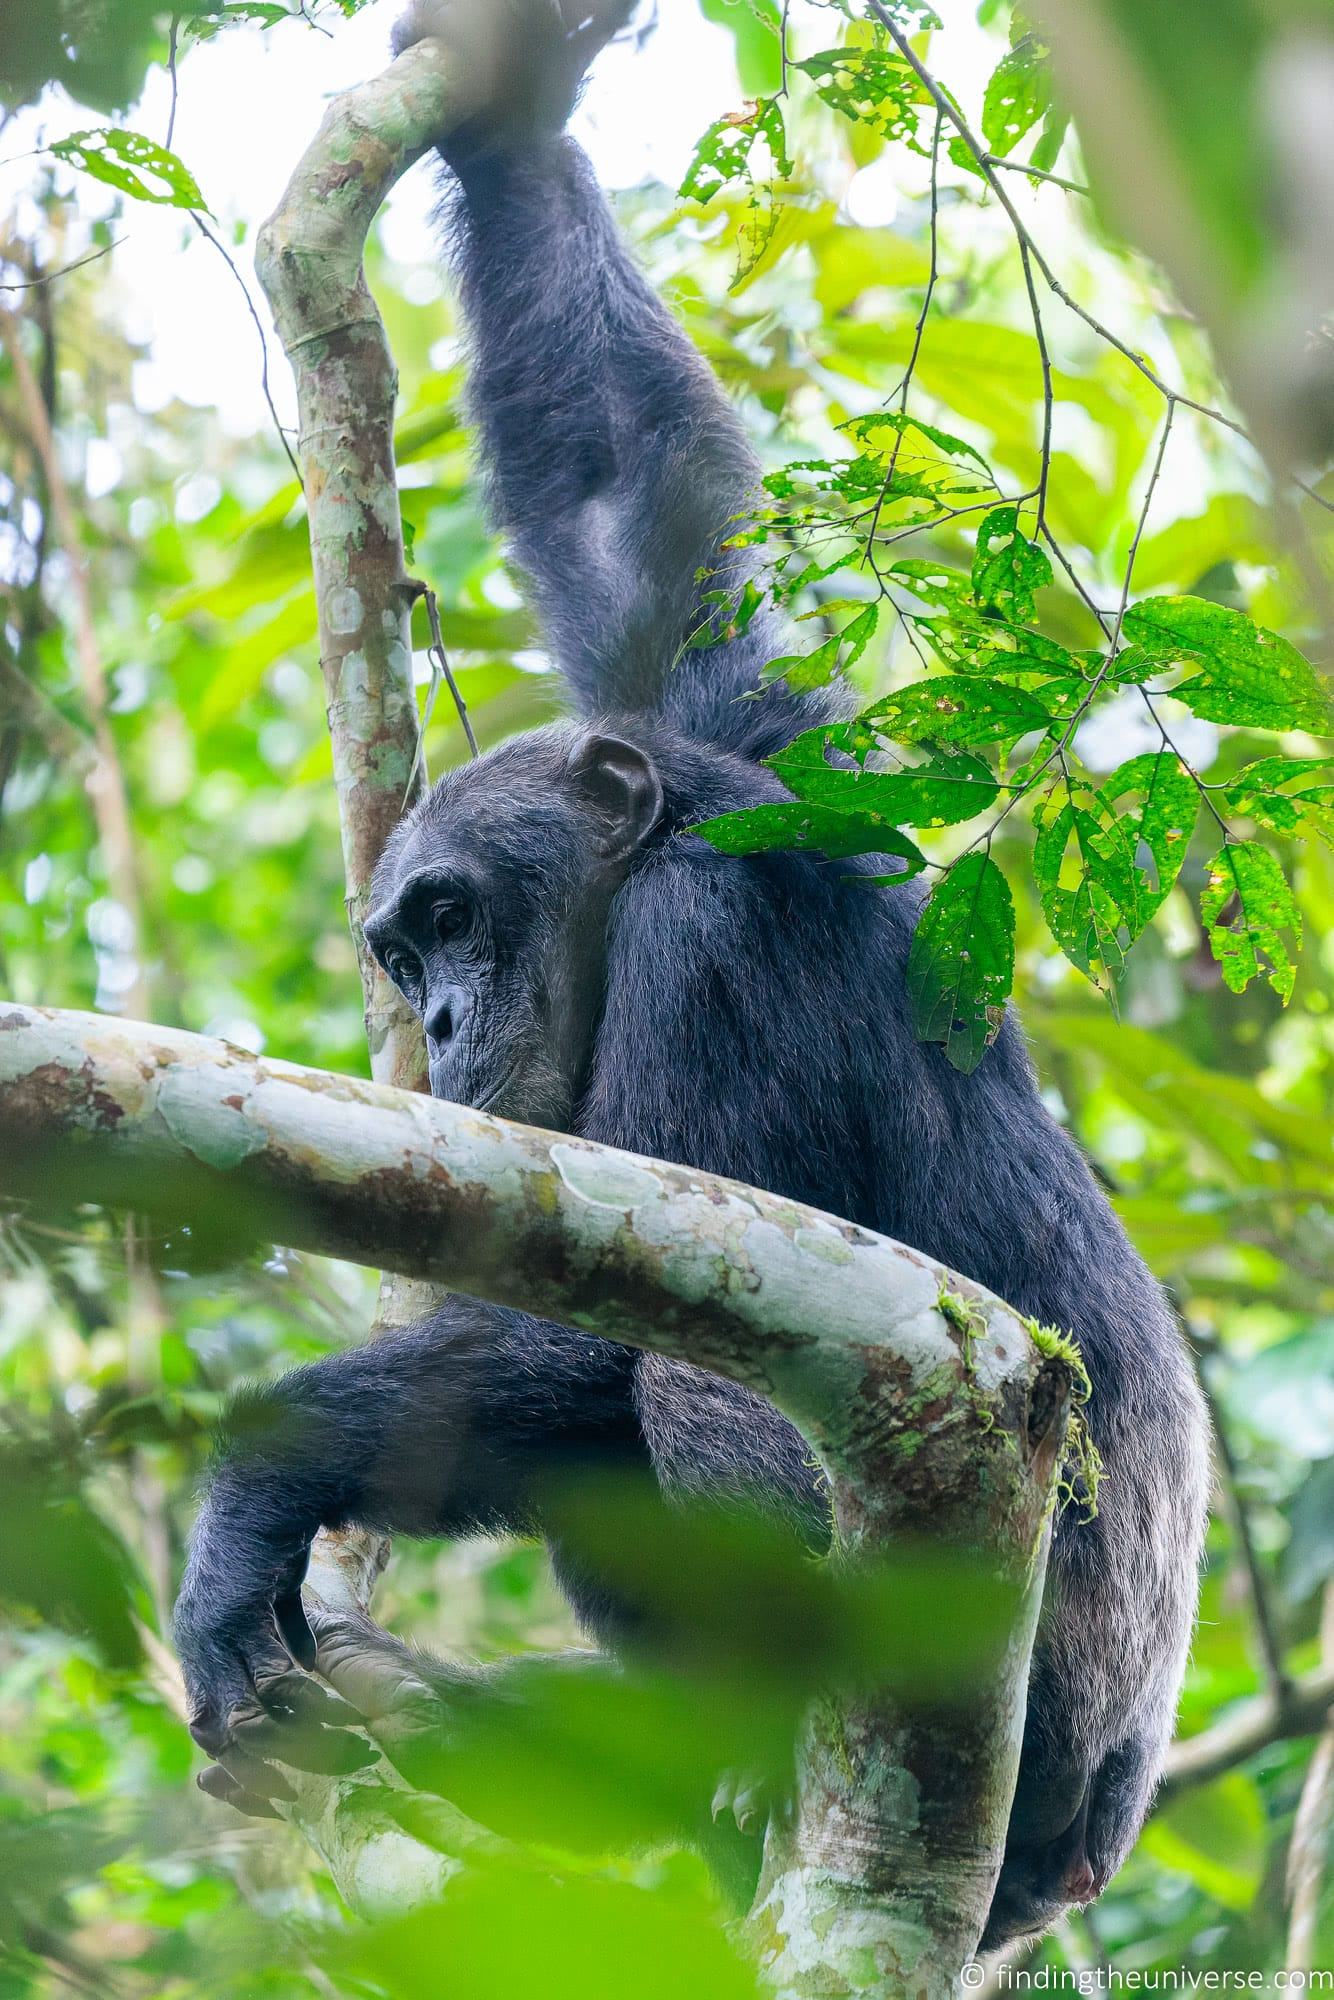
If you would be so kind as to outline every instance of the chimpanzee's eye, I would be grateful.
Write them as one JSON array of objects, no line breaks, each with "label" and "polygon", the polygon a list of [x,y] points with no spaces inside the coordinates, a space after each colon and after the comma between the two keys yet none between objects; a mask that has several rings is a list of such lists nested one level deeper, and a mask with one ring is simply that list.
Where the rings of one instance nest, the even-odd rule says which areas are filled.
[{"label": "chimpanzee's eye", "polygon": [[432,914],[435,933],[440,943],[447,943],[458,937],[467,926],[470,914],[468,906],[461,898],[450,897],[435,903]]},{"label": "chimpanzee's eye", "polygon": [[409,952],[393,951],[388,954],[385,961],[385,969],[397,987],[406,995],[411,996],[419,987],[422,967],[415,955]]}]

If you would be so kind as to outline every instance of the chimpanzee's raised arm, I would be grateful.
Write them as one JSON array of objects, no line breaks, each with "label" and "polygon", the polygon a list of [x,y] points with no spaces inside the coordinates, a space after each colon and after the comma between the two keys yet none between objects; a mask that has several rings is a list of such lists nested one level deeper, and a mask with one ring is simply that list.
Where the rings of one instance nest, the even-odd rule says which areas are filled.
[{"label": "chimpanzee's raised arm", "polygon": [[[483,102],[440,142],[450,172],[445,210],[459,274],[472,354],[471,387],[495,511],[532,583],[548,641],[584,713],[657,708],[691,733],[750,752],[785,741],[820,715],[777,688],[756,704],[735,699],[756,689],[760,667],[783,647],[773,617],[763,614],[744,637],[680,657],[684,642],[704,621],[703,591],[740,589],[747,559],[720,546],[757,485],[758,469],[741,427],[709,369],[635,267],[581,149],[559,131],[578,85],[565,50],[574,42],[583,62],[630,10],[617,0],[510,0],[500,7],[515,36],[549,44],[544,58],[513,56],[508,68],[491,41],[492,73],[479,86]],[[458,61],[487,61],[458,26],[482,0],[419,0],[395,39],[399,47],[431,33],[454,45]],[[598,16],[582,42],[564,24]]]}]

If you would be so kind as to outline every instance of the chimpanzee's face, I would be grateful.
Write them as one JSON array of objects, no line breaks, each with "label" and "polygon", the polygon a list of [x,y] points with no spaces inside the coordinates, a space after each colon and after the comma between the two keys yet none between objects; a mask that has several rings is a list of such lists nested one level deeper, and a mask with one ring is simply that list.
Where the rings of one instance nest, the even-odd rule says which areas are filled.
[{"label": "chimpanzee's face", "polygon": [[399,829],[378,871],[366,938],[374,956],[424,1023],[433,1095],[526,1122],[566,1129],[586,1074],[602,998],[607,912],[635,853],[660,821],[661,791],[652,763],[642,752],[616,738],[558,726],[518,740],[447,776]]}]

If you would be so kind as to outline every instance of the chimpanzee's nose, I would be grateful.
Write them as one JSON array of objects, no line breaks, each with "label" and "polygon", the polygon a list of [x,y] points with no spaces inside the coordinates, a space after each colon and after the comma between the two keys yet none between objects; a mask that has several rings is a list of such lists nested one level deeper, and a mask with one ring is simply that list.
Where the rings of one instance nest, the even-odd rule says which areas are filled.
[{"label": "chimpanzee's nose", "polygon": [[442,1052],[449,1047],[457,1033],[466,1009],[466,998],[459,989],[450,987],[431,997],[424,1019],[424,1025],[427,1038],[434,1052]]}]

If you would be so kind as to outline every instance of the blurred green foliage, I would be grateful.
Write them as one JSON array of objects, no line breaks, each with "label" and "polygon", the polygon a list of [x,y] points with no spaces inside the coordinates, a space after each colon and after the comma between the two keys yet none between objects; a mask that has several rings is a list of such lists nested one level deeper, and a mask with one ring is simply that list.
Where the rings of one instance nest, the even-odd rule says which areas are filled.
[{"label": "blurred green foliage", "polygon": [[[0,1473],[7,1531],[0,1580],[0,1991],[18,1996],[399,1993],[514,1993],[718,1997],[749,1992],[700,1863],[684,1854],[549,1856],[534,1846],[470,1868],[439,1909],[371,1933],[345,1927],[329,1880],[291,1833],[232,1819],[188,1786],[194,1763],[165,1642],[166,1619],[209,1429],[229,1386],[360,1338],[370,1311],[368,1276],[279,1251],[221,1271],[200,1244],[75,1209],[62,1224],[0,1217]],[[1168,709],[1176,742],[1289,884],[1277,936],[1306,935],[1286,1007],[1263,980],[1229,994],[1202,927],[1218,845],[1205,815],[1187,843],[1109,775],[1160,749],[1130,673],[1080,747],[1085,766],[1155,863],[1143,927],[1106,974],[1120,1022],[1052,939],[1088,933],[1063,861],[1087,827],[1008,814],[990,845],[1012,902],[1014,977],[1049,1102],[1090,1151],[1139,1247],[1171,1288],[1202,1348],[1239,1471],[1215,1521],[1181,1728],[1204,1730],[1264,1683],[1235,1513],[1243,1505],[1288,1670],[1316,1664],[1321,1597],[1334,1577],[1334,1212],[1330,1191],[1334,856],[1307,832],[1329,815],[1309,731]],[[365,1072],[360,997],[347,933],[303,513],[276,435],[235,436],[211,410],[139,395],[140,350],[113,254],[11,299],[32,364],[50,392],[92,582],[115,741],[129,791],[144,925],[141,955],[155,1017],[307,1062]],[[917,337],[930,263],[930,110],[911,102],[916,149],[896,143],[889,67],[868,119],[847,116],[848,66],[801,71],[783,105],[784,181],[715,179],[706,205],[651,184],[617,203],[651,273],[741,406],[774,481],[864,459],[913,355],[912,424],[880,432],[927,523],[892,559],[967,583],[929,611],[965,627],[1020,625],[1076,658],[1098,639],[1081,599],[1039,568],[1004,520],[942,519],[931,494],[989,467],[1026,492],[1040,477],[1044,374],[1010,231],[975,174],[949,154],[937,172],[938,303]],[[469,463],[453,312],[430,270],[375,251],[371,272],[403,377],[398,454],[415,567],[440,593],[447,645],[484,744],[554,713],[559,701],[518,594],[482,518]],[[1274,1969],[1284,1958],[1283,1868],[1312,1745],[1284,1741],[1161,1811],[1099,1907],[1042,1947],[1052,1964]],[[0,990],[28,1003],[118,1009],[140,952],[110,889],[82,782],[31,723],[0,707]],[[1275,543],[1255,457],[1235,435],[1184,409],[1136,558],[1135,593],[1214,607],[1189,618],[1249,618],[1315,658],[1326,654],[1291,548]],[[1161,429],[1162,399],[1133,364],[1053,307],[1049,523],[1096,602],[1115,605]],[[450,1550],[400,1546],[378,1602],[384,1619],[442,1653],[521,1661],[575,1636],[538,1551],[479,1543]],[[43,481],[0,359],[0,515],[6,648],[69,725],[86,732],[67,567],[43,513]],[[1016,192],[1066,284],[1191,397],[1220,396],[1204,331],[1058,187]],[[990,48],[967,21],[931,38],[931,60],[992,144],[1080,180],[1084,167],[1002,5],[985,6]],[[999,781],[984,732],[898,769],[837,770],[810,744],[786,753],[815,811],[850,777],[883,832],[909,817],[921,855],[952,861],[970,804],[991,808]],[[817,649],[899,722],[920,672],[913,629],[845,571],[792,592]],[[135,225],[132,207],[90,234],[38,164],[4,241],[18,281],[65,266]],[[105,56],[115,76],[77,85],[96,117],[120,111],[167,44],[168,16],[126,3]],[[627,1708],[626,1731],[580,1753],[593,1790],[646,1784],[646,1748],[671,1768],[685,1756],[684,1719],[658,1716],[659,1743]],[[780,89],[774,4],[700,0],[737,45],[737,97]],[[798,56],[870,46],[852,12],[807,2],[791,9]],[[496,1727],[480,1775],[542,1804],[532,1767]],[[457,724],[442,700],[426,733],[433,771],[459,755]],[[1327,517],[1309,508],[1306,552],[1329,564]],[[950,1636],[933,1599],[902,1622]],[[1334,1902],[1325,1890],[1321,1962],[1334,1959]],[[43,56],[14,95],[61,72]],[[1018,705],[1028,682],[987,674]],[[188,117],[173,144],[189,165]]]}]

